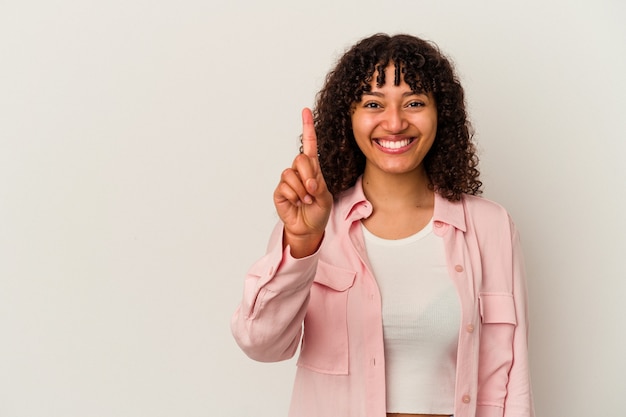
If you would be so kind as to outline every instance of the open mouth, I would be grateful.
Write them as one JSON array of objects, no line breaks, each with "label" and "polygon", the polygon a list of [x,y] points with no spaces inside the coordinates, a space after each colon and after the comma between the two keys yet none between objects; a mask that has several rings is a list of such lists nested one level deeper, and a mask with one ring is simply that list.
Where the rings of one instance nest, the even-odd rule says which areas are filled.
[{"label": "open mouth", "polygon": [[387,149],[392,150],[400,149],[406,147],[412,143],[416,138],[405,138],[403,139],[397,140],[375,139],[374,140],[377,144],[383,148]]}]

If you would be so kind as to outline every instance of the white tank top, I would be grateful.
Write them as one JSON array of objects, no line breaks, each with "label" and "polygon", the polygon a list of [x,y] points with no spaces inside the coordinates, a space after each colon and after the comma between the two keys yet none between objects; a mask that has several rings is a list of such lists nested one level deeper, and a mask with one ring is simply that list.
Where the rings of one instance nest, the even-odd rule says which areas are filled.
[{"label": "white tank top", "polygon": [[381,239],[362,227],[369,260],[382,295],[382,312],[386,368],[387,412],[422,414],[453,414],[454,408],[457,346],[461,312],[457,292],[448,272],[442,239],[432,232],[432,220],[425,228],[412,236],[397,240]]}]

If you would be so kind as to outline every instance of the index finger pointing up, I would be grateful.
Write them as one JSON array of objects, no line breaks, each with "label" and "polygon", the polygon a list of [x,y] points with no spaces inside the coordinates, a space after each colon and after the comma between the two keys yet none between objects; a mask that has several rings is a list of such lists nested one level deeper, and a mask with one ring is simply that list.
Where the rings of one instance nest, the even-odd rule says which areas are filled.
[{"label": "index finger pointing up", "polygon": [[308,108],[304,108],[302,111],[302,121],[303,125],[302,130],[302,145],[303,153],[309,157],[317,159],[318,154],[317,145],[317,139],[314,127],[312,111]]}]

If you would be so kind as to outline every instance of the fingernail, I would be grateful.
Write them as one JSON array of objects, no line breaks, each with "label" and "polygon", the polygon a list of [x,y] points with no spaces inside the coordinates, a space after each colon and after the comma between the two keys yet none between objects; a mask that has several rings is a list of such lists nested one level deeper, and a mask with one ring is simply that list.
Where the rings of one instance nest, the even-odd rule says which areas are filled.
[{"label": "fingernail", "polygon": [[307,195],[303,198],[305,204],[312,204],[313,202],[313,200],[311,196]]},{"label": "fingernail", "polygon": [[307,186],[308,184],[309,191],[314,192],[317,190],[318,185],[316,180],[314,179],[309,179],[307,182]]}]

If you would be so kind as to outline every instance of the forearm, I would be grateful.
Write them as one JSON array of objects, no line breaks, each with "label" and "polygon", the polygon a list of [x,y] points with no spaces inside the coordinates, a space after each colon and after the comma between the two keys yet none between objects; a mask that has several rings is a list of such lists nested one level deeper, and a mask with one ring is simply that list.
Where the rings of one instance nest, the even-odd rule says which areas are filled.
[{"label": "forearm", "polygon": [[253,359],[261,361],[277,361],[291,358],[297,349],[302,331],[302,325],[308,304],[310,290],[317,267],[317,254],[298,260],[291,256],[289,246],[283,250],[279,235],[275,233],[269,252],[251,268],[245,280],[243,298],[232,319],[231,328],[236,341],[244,352]]},{"label": "forearm", "polygon": [[528,359],[528,311],[527,288],[523,256],[517,231],[515,231],[513,238],[513,290],[518,324],[515,331],[513,343],[514,360],[510,373],[507,389],[508,393],[505,405],[504,417],[534,417],[534,409]]}]

